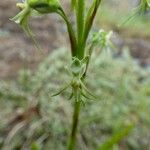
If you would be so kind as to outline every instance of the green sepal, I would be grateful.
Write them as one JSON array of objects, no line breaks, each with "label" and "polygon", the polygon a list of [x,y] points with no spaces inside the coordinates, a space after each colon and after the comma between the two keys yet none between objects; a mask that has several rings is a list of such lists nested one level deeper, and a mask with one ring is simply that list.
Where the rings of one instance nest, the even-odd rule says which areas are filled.
[{"label": "green sepal", "polygon": [[40,47],[38,43],[34,37],[35,36],[29,26],[29,25],[28,21],[30,16],[35,14],[35,11],[30,8],[27,4],[28,3],[20,3],[16,5],[20,8],[22,7],[23,8],[16,16],[9,20],[16,22],[15,23],[19,24],[26,34],[28,36],[29,36],[35,45],[36,48],[41,52],[42,52]]},{"label": "green sepal", "polygon": [[25,5],[24,9],[20,12],[14,17],[11,19],[9,20],[13,21],[21,26],[21,27],[28,36],[33,38],[34,35],[29,27],[28,20],[31,14],[31,10],[29,6],[28,8],[28,5]]},{"label": "green sepal", "polygon": [[86,68],[86,63],[88,62],[89,56],[84,57],[82,60],[79,60],[77,57],[73,57],[73,60],[71,66],[71,71],[74,76],[79,78],[83,78],[82,77],[85,72]]},{"label": "green sepal", "polygon": [[64,87],[54,94],[51,95],[51,97],[54,97],[61,94],[63,92],[70,86],[70,82],[68,85],[67,83]]},{"label": "green sepal", "polygon": [[79,76],[80,73],[82,69],[82,65],[80,60],[76,57],[73,57],[73,60],[71,66],[71,71],[74,76]]},{"label": "green sepal", "polygon": [[89,100],[96,100],[96,98],[91,97],[88,95],[86,94],[88,93],[85,93],[82,91],[81,95],[85,98]]},{"label": "green sepal", "polygon": [[93,97],[93,98],[97,99],[99,98],[92,93],[90,91],[84,84],[81,80],[80,82],[82,87],[85,91],[85,92]]},{"label": "green sepal", "polygon": [[72,99],[74,95],[72,91],[68,99],[69,100],[71,100]]}]

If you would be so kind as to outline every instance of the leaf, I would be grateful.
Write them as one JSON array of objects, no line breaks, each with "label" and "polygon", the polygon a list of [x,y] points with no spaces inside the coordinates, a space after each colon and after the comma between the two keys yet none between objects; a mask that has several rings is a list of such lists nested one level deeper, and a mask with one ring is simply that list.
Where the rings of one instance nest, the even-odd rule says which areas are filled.
[{"label": "leaf", "polygon": [[55,97],[55,96],[59,95],[64,91],[70,86],[70,83],[66,85],[61,89],[57,92],[55,94],[51,95],[51,97]]},{"label": "leaf", "polygon": [[84,34],[84,41],[86,41],[92,26],[94,19],[98,9],[101,2],[101,0],[94,0],[90,8],[86,17],[85,25]]},{"label": "leaf", "polygon": [[68,99],[69,100],[71,100],[73,96],[73,92],[72,91]]},{"label": "leaf", "polygon": [[122,129],[118,132],[116,133],[105,142],[96,150],[112,150],[113,146],[118,143],[130,133],[134,127],[134,126],[135,125],[131,124],[127,126]]},{"label": "leaf", "polygon": [[91,98],[88,96],[83,92],[80,94],[85,98],[91,100],[94,98]]},{"label": "leaf", "polygon": [[90,95],[94,98],[97,99],[97,97],[89,91],[81,80],[80,79],[80,83],[83,89]]}]

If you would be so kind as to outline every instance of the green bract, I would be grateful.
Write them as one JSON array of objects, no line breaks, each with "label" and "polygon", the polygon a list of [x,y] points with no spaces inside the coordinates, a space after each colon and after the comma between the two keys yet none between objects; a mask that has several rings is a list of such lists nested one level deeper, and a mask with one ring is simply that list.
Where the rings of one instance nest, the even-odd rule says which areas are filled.
[{"label": "green bract", "polygon": [[28,0],[27,2],[29,6],[33,9],[34,9],[40,13],[44,14],[42,13],[48,13],[57,12],[59,9],[60,7],[61,9],[60,4],[58,0]]},{"label": "green bract", "polygon": [[74,76],[79,76],[81,79],[85,71],[86,67],[86,63],[82,62],[85,60],[83,59],[84,60],[79,60],[79,59],[75,57],[74,56],[73,61],[71,65],[71,71]]}]

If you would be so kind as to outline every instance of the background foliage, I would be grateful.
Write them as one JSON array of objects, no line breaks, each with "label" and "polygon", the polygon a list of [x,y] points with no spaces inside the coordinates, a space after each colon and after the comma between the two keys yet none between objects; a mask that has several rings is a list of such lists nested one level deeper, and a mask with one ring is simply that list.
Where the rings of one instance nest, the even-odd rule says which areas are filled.
[{"label": "background foliage", "polygon": [[[90,100],[86,101],[83,107],[80,118],[79,133],[77,136],[78,144],[78,149],[85,150],[94,150],[97,148],[108,139],[131,124],[135,124],[134,128],[133,128],[128,136],[117,143],[113,144],[113,149],[115,150],[119,149],[134,150],[148,150],[150,147],[149,143],[150,137],[150,128],[149,130],[150,122],[149,116],[150,112],[150,86],[150,70],[148,69],[141,68],[136,61],[132,59],[129,53],[129,50],[125,48],[121,54],[108,49],[100,52],[97,48],[92,57],[92,62],[89,68],[87,86],[100,98],[94,101]],[[70,91],[66,92],[54,98],[49,97],[68,80],[69,76],[64,66],[70,62],[68,51],[62,48],[54,51],[39,65],[37,70],[34,74],[29,70],[21,70],[16,81],[1,81],[0,84],[0,134],[0,145],[5,149],[20,149],[22,146],[22,149],[45,149],[43,150],[55,149],[64,150],[66,144],[65,142],[68,135],[69,129],[71,122],[72,107],[70,102],[66,100]]]}]

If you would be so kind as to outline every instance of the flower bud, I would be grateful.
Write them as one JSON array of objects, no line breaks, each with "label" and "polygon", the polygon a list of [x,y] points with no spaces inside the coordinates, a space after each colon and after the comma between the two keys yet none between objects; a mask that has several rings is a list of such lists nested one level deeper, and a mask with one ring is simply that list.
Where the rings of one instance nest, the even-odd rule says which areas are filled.
[{"label": "flower bud", "polygon": [[27,6],[26,5],[25,3],[17,3],[16,6],[22,10],[23,9]]},{"label": "flower bud", "polygon": [[13,21],[17,23],[18,24],[23,25],[26,20],[27,22],[27,20],[30,15],[31,10],[30,9],[26,4],[21,3],[17,3],[17,7],[21,8],[22,9],[16,16],[11,19]]},{"label": "flower bud", "polygon": [[33,9],[34,9],[40,13],[43,13],[41,14],[46,13],[58,12],[56,11],[60,8],[60,4],[58,0],[28,0],[27,2],[30,8],[31,7]]}]

